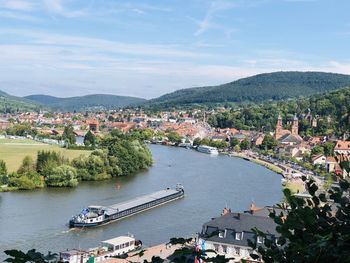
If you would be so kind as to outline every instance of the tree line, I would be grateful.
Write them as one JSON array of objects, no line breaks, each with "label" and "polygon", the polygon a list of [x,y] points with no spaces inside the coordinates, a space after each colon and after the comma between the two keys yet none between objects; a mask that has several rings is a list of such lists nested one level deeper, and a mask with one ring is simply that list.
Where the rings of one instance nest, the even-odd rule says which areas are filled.
[{"label": "tree line", "polygon": [[127,176],[140,170],[145,169],[152,165],[152,155],[148,148],[142,141],[131,135],[125,135],[115,131],[101,140],[97,150],[92,151],[90,155],[82,155],[70,161],[59,152],[42,150],[38,152],[36,162],[29,155],[24,158],[20,167],[16,172],[8,172],[4,161],[0,160],[0,185],[6,185],[8,190],[26,190],[45,187],[74,187],[78,185],[79,181],[92,181],[109,179],[113,177],[122,176]]}]

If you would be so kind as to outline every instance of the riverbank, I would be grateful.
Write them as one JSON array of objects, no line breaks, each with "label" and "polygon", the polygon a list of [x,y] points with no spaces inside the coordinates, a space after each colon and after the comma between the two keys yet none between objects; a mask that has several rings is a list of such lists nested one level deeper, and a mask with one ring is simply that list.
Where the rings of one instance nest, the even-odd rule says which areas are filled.
[{"label": "riverbank", "polygon": [[229,153],[226,153],[233,157],[241,158],[245,160],[250,161],[263,166],[269,169],[274,172],[282,175],[283,177],[283,169],[276,165],[265,161],[257,158],[253,158],[248,155],[243,153],[238,153],[233,152]]},{"label": "riverbank", "polygon": [[[236,211],[245,211],[254,199],[260,207],[277,203],[282,200],[281,183],[279,176],[267,169],[241,159],[222,156],[212,157],[208,155],[189,150],[172,147],[164,147],[156,145],[149,145],[155,163],[149,169],[133,175],[96,182],[82,182],[77,188],[44,188],[33,191],[21,191],[9,193],[1,193],[1,203],[0,210],[5,216],[1,218],[3,226],[0,237],[0,246],[3,250],[8,249],[20,249],[25,251],[34,248],[43,253],[50,251],[57,252],[72,248],[87,247],[95,247],[98,240],[105,240],[128,233],[132,233],[142,241],[144,245],[149,247],[168,242],[174,236],[187,237],[200,230],[203,223],[220,214],[225,205]],[[76,230],[70,230],[66,224],[72,216],[87,206],[95,204],[107,206],[133,199],[139,196],[164,189],[168,187],[173,187],[178,183],[182,183],[186,191],[185,197],[120,221],[96,228]],[[4,259],[0,251],[0,260]]]},{"label": "riverbank", "polygon": [[[243,153],[230,153],[230,156],[241,158],[248,161],[252,162],[265,167],[274,172],[281,175],[284,178],[288,177],[286,173],[286,169],[282,169],[279,165],[282,165],[280,164],[274,164],[261,159],[255,156],[253,157],[247,154]],[[286,181],[282,182],[282,187],[285,188],[289,189],[292,193],[304,192],[305,190],[305,186],[303,181],[301,180],[292,180],[286,179],[281,179]]]}]

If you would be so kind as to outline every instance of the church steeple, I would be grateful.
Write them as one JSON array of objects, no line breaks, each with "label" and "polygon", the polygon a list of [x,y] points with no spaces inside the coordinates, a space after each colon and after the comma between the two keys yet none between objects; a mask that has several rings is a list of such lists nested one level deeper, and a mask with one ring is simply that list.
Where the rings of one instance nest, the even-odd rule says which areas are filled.
[{"label": "church steeple", "polygon": [[282,118],[280,114],[279,113],[277,123],[275,129],[275,137],[278,138],[280,137],[281,132],[283,128]]},{"label": "church steeple", "polygon": [[299,126],[298,122],[298,118],[296,114],[295,113],[293,120],[291,133],[293,134],[291,135],[298,135],[298,126]]}]

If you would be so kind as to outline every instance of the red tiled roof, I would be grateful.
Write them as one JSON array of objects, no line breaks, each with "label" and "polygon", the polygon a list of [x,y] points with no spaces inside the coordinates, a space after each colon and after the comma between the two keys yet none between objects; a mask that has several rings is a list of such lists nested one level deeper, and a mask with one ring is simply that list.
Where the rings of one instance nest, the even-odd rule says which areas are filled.
[{"label": "red tiled roof", "polygon": [[346,141],[338,140],[336,143],[335,148],[334,146],[334,150],[350,150],[350,141]]},{"label": "red tiled roof", "polygon": [[334,157],[330,156],[329,155],[326,159],[326,162],[331,163],[336,163],[336,159]]}]

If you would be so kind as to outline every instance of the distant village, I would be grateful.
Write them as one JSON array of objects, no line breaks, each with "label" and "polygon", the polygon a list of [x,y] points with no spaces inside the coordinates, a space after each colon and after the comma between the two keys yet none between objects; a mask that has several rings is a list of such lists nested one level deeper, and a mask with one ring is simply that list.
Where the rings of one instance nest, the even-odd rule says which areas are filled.
[{"label": "distant village", "polygon": [[[215,110],[209,111],[198,110],[186,111],[160,112],[153,115],[148,115],[139,110],[124,109],[126,110],[92,113],[40,113],[32,112],[13,114],[5,114],[0,117],[0,135],[9,137],[19,135],[9,132],[15,125],[28,125],[35,130],[35,135],[29,133],[20,135],[32,139],[39,140],[45,143],[65,145],[61,138],[65,126],[71,123],[73,127],[77,145],[84,146],[84,137],[89,130],[97,136],[101,136],[116,129],[124,133],[137,129],[148,129],[152,131],[151,143],[188,147],[192,147],[195,141],[206,139],[212,142],[222,143],[219,151],[226,152],[233,150],[238,151],[259,148],[263,143],[266,133],[250,130],[238,130],[233,127],[223,129],[210,127],[206,120]],[[329,173],[345,179],[349,177],[350,144],[348,140],[350,134],[344,134],[341,139],[334,136],[306,136],[302,138],[299,134],[299,118],[307,118],[313,126],[317,126],[317,120],[309,115],[296,116],[291,120],[285,120],[279,115],[276,121],[275,131],[271,134],[278,143],[274,150],[277,156],[288,158],[298,161],[305,161],[305,156],[310,156],[308,161],[310,165],[316,166]],[[326,143],[332,144],[331,154],[315,150]],[[249,147],[233,148],[231,143],[233,140],[239,143],[249,141]],[[177,134],[177,140],[167,137],[168,133]],[[219,107],[216,111],[223,110]],[[287,126],[292,128],[285,130]]]}]

